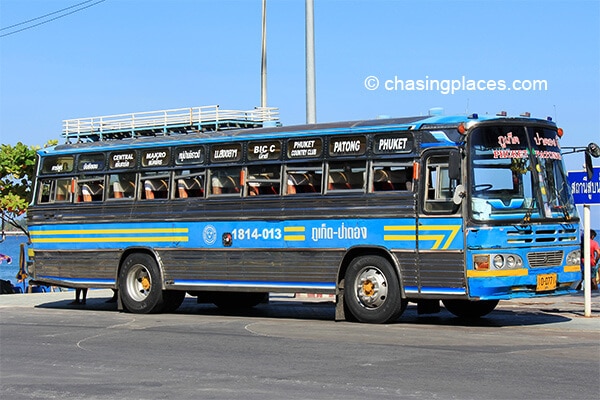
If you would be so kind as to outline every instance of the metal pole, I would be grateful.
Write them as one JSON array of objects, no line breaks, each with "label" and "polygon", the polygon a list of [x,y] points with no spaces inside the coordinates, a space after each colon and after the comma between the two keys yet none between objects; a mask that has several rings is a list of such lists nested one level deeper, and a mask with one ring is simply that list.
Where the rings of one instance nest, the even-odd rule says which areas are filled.
[{"label": "metal pole", "polygon": [[267,59],[266,36],[266,0],[262,0],[262,40],[261,63],[261,107],[267,107]]},{"label": "metal pole", "polygon": [[315,82],[315,61],[314,38],[314,0],[306,0],[306,121],[308,124],[312,124],[316,123],[316,105]]},{"label": "metal pole", "polygon": [[590,228],[591,218],[590,205],[584,204],[583,208],[584,214],[584,244],[583,248],[584,252],[584,271],[583,275],[584,283],[583,281],[584,293],[584,317],[591,317],[591,269],[590,246]]}]

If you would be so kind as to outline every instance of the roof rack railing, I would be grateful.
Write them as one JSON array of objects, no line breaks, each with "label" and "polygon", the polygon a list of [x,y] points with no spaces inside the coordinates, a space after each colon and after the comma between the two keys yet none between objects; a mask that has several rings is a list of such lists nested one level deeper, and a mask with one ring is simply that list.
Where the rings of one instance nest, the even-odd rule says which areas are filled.
[{"label": "roof rack railing", "polygon": [[217,105],[124,114],[63,120],[63,130],[62,135],[68,143],[74,140],[78,142],[89,141],[115,140],[148,136],[156,136],[196,132],[217,131],[229,129],[238,129],[280,125],[279,118],[279,109],[274,107],[256,107],[250,110],[230,110],[222,109]]}]

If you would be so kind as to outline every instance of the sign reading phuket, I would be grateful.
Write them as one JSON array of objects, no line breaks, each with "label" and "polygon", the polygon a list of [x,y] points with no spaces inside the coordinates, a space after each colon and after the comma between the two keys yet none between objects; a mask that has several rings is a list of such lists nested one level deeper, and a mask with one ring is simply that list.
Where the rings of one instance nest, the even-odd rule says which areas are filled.
[{"label": "sign reading phuket", "polygon": [[591,180],[588,180],[586,171],[572,171],[568,172],[568,179],[570,183],[575,204],[600,204],[600,168],[596,167],[593,170],[593,175]]}]

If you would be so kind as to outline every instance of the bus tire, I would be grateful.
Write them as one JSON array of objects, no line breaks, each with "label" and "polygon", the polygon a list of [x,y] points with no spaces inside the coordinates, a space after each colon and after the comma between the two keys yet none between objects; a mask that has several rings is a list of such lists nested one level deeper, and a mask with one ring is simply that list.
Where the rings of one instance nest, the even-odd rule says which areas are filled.
[{"label": "bus tire", "polygon": [[488,314],[494,310],[499,301],[497,300],[488,300],[474,301],[458,299],[447,299],[442,301],[446,309],[455,316],[463,318],[479,318]]},{"label": "bus tire", "polygon": [[186,293],[185,291],[173,290],[164,290],[163,293],[163,298],[164,304],[162,312],[169,313],[173,312],[179,308],[185,299]]},{"label": "bus tire", "polygon": [[406,307],[407,301],[401,297],[400,285],[395,271],[391,264],[384,258],[379,256],[362,256],[354,259],[349,265],[345,276],[346,286],[344,298],[346,309],[350,312],[352,319],[365,323],[387,323],[395,321],[402,313]]},{"label": "bus tire", "polygon": [[161,312],[164,306],[163,291],[161,285],[160,272],[157,263],[153,257],[147,254],[140,253],[136,253],[128,256],[125,260],[119,274],[119,290],[121,294],[121,299],[124,307],[128,312],[143,314]]}]

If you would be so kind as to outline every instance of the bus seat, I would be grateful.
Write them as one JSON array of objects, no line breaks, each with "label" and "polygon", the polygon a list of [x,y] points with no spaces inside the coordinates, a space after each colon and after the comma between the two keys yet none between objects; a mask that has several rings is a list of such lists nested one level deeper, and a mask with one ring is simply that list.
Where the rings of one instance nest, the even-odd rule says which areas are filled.
[{"label": "bus seat", "polygon": [[228,175],[223,183],[223,193],[239,193],[240,190],[234,178]]},{"label": "bus seat", "polygon": [[329,187],[330,190],[347,189],[351,189],[351,186],[346,176],[343,172],[333,171],[328,175],[330,176]]},{"label": "bus seat", "polygon": [[90,182],[82,185],[81,191],[83,198],[83,202],[90,202],[94,200],[94,197],[96,197],[96,200],[101,200],[101,195],[103,190],[103,186],[102,184]]},{"label": "bus seat", "polygon": [[195,197],[202,197],[204,192],[202,182],[196,177],[194,178],[182,178],[178,179],[177,188],[178,186],[178,195],[180,198]]},{"label": "bus seat", "polygon": [[144,180],[144,184],[145,198],[147,199],[164,198],[168,198],[168,186],[165,180],[159,179]]},{"label": "bus seat", "polygon": [[388,173],[384,170],[376,170],[374,174],[373,183],[373,187],[374,191],[390,191],[394,190],[394,186],[390,179]]}]

